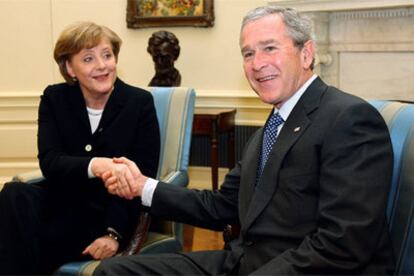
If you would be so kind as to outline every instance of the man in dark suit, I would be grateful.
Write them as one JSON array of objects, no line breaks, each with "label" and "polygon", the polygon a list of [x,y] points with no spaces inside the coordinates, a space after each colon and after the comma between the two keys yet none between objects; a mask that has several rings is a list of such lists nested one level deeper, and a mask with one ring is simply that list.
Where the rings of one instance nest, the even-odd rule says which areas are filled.
[{"label": "man in dark suit", "polygon": [[219,191],[200,191],[177,188],[148,178],[142,174],[134,163],[126,159],[116,160],[128,164],[133,176],[122,182],[109,175],[104,175],[109,193],[121,195],[126,188],[135,196],[142,196],[143,205],[150,206],[152,215],[212,229],[219,229],[228,223],[240,222],[241,230],[239,237],[230,243],[227,250],[124,257],[104,260],[96,272],[97,275],[121,275],[125,274],[144,275],[162,274],[175,275],[219,275],[244,274],[267,275],[316,274],[364,274],[381,275],[393,273],[394,265],[385,215],[385,210],[393,162],[389,135],[383,119],[373,107],[364,101],[327,85],[313,73],[315,47],[311,32],[311,22],[291,9],[266,6],[250,11],[243,20],[240,42],[246,76],[252,87],[263,101],[274,106],[266,125],[251,137],[238,164],[227,175]]}]

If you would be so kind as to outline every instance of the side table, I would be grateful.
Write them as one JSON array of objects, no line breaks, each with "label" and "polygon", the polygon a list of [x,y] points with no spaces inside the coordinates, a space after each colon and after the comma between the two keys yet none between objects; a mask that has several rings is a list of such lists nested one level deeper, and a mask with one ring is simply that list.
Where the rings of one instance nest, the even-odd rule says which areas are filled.
[{"label": "side table", "polygon": [[235,119],[236,109],[206,108],[196,108],[194,114],[193,128],[192,130],[194,135],[207,135],[210,137],[211,153],[211,164],[212,186],[213,190],[218,190],[218,185],[219,147],[219,134],[224,133],[228,133],[228,138],[227,142],[228,146],[228,168],[231,169],[235,166],[235,144],[234,140],[235,126]]}]

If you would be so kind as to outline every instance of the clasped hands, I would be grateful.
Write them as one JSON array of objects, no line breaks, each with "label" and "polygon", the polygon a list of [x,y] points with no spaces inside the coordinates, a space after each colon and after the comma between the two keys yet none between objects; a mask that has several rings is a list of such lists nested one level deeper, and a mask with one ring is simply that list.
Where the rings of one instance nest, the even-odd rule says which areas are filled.
[{"label": "clasped hands", "polygon": [[[133,199],[134,197],[141,196],[144,184],[148,178],[142,174],[136,164],[132,161],[124,157],[119,158],[115,158],[111,159],[105,158],[105,165],[100,167],[107,169],[99,169],[94,172],[96,176],[102,179],[109,193],[124,198],[129,199]],[[108,160],[110,160],[111,164],[107,164]]]},{"label": "clasped hands", "polygon": [[113,161],[115,165],[113,171],[108,171],[102,174],[102,178],[109,193],[128,199],[133,199],[134,197],[141,196],[144,184],[148,178],[142,174],[136,164],[132,161],[124,157],[119,158],[114,158]]}]

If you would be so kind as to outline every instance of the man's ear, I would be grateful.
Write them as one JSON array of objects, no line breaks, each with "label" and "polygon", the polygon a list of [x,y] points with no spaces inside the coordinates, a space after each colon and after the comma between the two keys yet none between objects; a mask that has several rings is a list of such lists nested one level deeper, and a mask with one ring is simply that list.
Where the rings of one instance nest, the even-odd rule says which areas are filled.
[{"label": "man's ear", "polygon": [[315,57],[315,44],[313,40],[308,40],[304,45],[301,51],[303,60],[303,63],[304,69],[309,69]]},{"label": "man's ear", "polygon": [[73,69],[69,61],[70,60],[66,60],[65,64],[67,72],[68,72],[69,76],[73,78],[76,77],[76,76],[73,71]]}]

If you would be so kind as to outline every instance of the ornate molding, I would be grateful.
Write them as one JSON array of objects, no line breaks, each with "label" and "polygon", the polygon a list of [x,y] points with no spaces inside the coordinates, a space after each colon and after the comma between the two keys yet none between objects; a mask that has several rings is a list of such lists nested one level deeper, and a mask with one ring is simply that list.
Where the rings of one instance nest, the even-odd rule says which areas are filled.
[{"label": "ornate molding", "polygon": [[[37,122],[37,113],[41,92],[39,91],[4,91],[0,93],[0,137],[2,137],[2,143],[0,143],[0,176],[10,176],[22,172],[32,170],[38,168],[37,160],[36,156],[37,152],[36,144]],[[240,125],[255,126],[262,126],[264,123],[271,109],[270,105],[262,103],[256,94],[250,90],[197,90],[196,107],[214,107],[237,108],[236,124]]]},{"label": "ornate molding", "polygon": [[378,19],[397,18],[410,17],[414,15],[414,8],[399,8],[397,9],[380,9],[368,10],[352,11],[336,12],[330,14],[330,19],[346,20],[369,19]]},{"label": "ornate molding", "polygon": [[[229,108],[237,108],[236,124],[243,125],[261,126],[265,121],[271,108],[268,104],[263,103],[255,93],[251,90],[208,90],[196,89],[196,107]],[[41,91],[16,91],[14,92],[0,92],[0,125],[29,126],[36,126],[37,114],[37,110],[40,99]],[[321,64],[327,59],[322,55]]]},{"label": "ornate molding", "polygon": [[7,107],[37,107],[39,103],[40,99],[41,92],[39,91],[12,91],[14,92],[5,91],[1,92],[0,90],[0,108]]},{"label": "ornate molding", "polygon": [[317,53],[315,57],[315,65],[324,65],[328,66],[332,64],[332,55],[328,53]]},{"label": "ornate molding", "polygon": [[307,11],[311,12],[314,11],[338,11],[351,10],[366,9],[389,8],[396,8],[403,7],[414,6],[414,0],[392,0],[394,1],[386,0],[349,0],[345,1],[341,0],[281,0],[277,1],[268,1],[268,5],[274,5],[290,7],[294,7],[301,11]]},{"label": "ornate molding", "polygon": [[0,161],[0,191],[5,181],[10,181],[13,176],[17,174],[35,170],[40,168],[39,167],[38,162],[34,161],[35,162],[17,162],[19,161],[13,162],[8,162],[4,163]]},{"label": "ornate molding", "polygon": [[[345,73],[341,69],[343,65],[342,53],[361,52],[368,54],[383,52],[398,54],[402,52],[413,53],[414,49],[414,42],[412,34],[412,26],[414,18],[414,0],[289,0],[272,0],[267,4],[295,8],[309,16],[313,22],[318,48],[316,59],[316,70],[321,77],[330,84],[339,87],[344,86],[344,81],[340,82],[340,76]],[[379,66],[387,66],[387,64],[380,64]],[[370,72],[362,72],[368,75]],[[388,89],[384,88],[383,93]]]},{"label": "ornate molding", "polygon": [[22,127],[22,125],[32,125],[36,126],[37,120],[37,111],[40,99],[41,92],[35,91],[16,91],[14,92],[0,92],[0,126],[5,125],[9,127],[12,125]]}]

